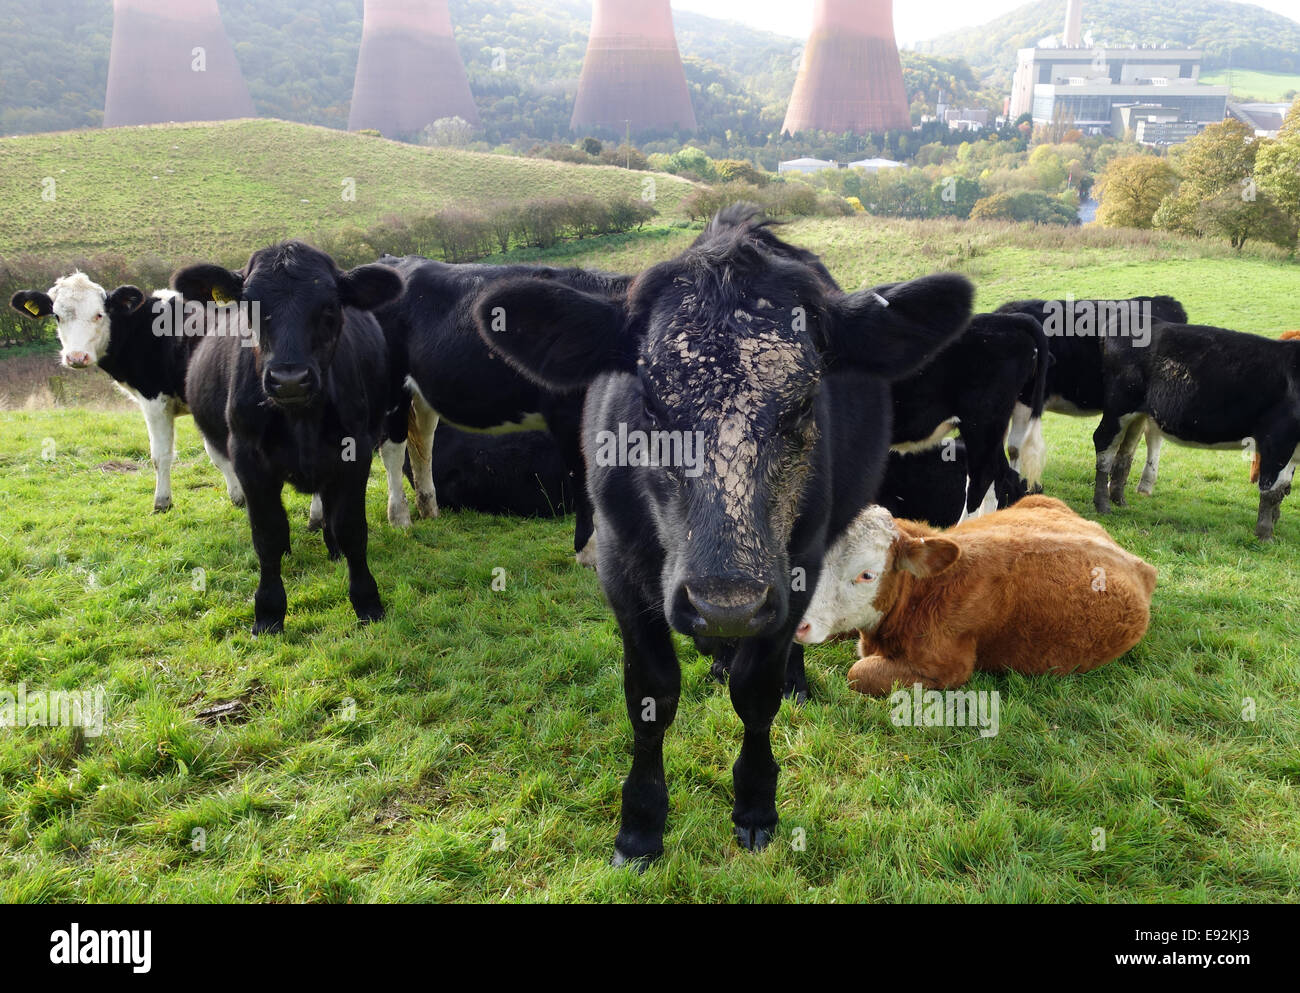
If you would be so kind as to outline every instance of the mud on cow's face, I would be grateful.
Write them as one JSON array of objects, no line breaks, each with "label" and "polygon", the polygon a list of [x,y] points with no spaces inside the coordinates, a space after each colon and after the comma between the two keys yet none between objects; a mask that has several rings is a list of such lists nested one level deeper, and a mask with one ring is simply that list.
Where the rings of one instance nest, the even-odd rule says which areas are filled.
[{"label": "mud on cow's face", "polygon": [[11,306],[26,316],[34,318],[54,317],[61,349],[60,359],[63,365],[70,368],[86,368],[97,364],[109,352],[112,320],[130,315],[144,300],[144,294],[134,286],[121,286],[110,293],[82,273],[76,272],[56,281],[47,293],[33,290],[20,291],[11,299]]},{"label": "mud on cow's face", "polygon": [[772,634],[789,623],[790,568],[788,546],[815,461],[815,448],[830,412],[822,386],[825,373],[837,364],[889,380],[907,375],[967,325],[973,289],[961,276],[941,276],[850,295],[841,294],[815,257],[780,241],[761,222],[726,223],[719,219],[681,257],[645,271],[619,300],[594,297],[539,278],[509,280],[490,287],[474,304],[481,337],[525,374],[555,391],[591,387],[587,400],[589,428],[692,436],[699,443],[703,461],[690,472],[680,465],[641,465],[629,483],[649,507],[654,538],[663,552],[662,599],[667,621],[681,633],[712,639]]}]

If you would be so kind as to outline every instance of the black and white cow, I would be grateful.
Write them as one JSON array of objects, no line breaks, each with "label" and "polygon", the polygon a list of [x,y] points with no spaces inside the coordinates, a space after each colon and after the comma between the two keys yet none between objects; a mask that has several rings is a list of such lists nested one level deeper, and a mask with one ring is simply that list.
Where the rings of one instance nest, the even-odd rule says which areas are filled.
[{"label": "black and white cow", "polygon": [[594,522],[583,480],[584,473],[580,440],[580,424],[584,393],[582,387],[551,389],[521,375],[493,354],[476,333],[472,304],[478,293],[496,283],[526,277],[550,282],[614,301],[622,298],[631,280],[628,276],[534,266],[450,265],[416,256],[400,258],[385,256],[378,261],[400,271],[407,286],[401,298],[376,312],[391,348],[403,352],[412,400],[412,414],[408,444],[419,513],[426,517],[437,516],[438,506],[432,471],[435,431],[442,422],[467,431],[497,433],[546,429],[554,438],[573,481],[576,520],[575,549],[582,564],[595,565]]},{"label": "black and white cow", "polygon": [[[170,317],[177,313],[175,292],[157,291],[149,298],[135,286],[125,285],[108,292],[80,271],[57,280],[48,292],[27,290],[14,294],[10,305],[25,316],[37,319],[55,317],[63,365],[78,370],[98,365],[141,409],[146,423],[155,478],[154,511],[163,512],[172,506],[171,472],[175,459],[175,417],[187,414],[185,378],[199,335],[186,335],[181,321],[157,321],[164,308]],[[209,446],[208,453],[226,480],[229,497],[236,506],[243,505],[243,496],[230,464]]]},{"label": "black and white cow", "polygon": [[1149,425],[1177,444],[1242,451],[1248,445],[1260,456],[1260,497],[1256,533],[1261,541],[1272,540],[1283,500],[1289,492],[1300,455],[1300,341],[1281,341],[1214,327],[1155,322],[1146,348],[1123,336],[1106,338],[1103,353],[1102,419],[1093,436],[1097,456],[1094,501],[1098,513],[1108,513],[1122,499],[1137,442]]},{"label": "black and white cow", "polygon": [[385,266],[368,265],[343,273],[328,255],[302,243],[291,241],[255,252],[241,272],[206,263],[174,273],[172,285],[188,299],[227,301],[254,334],[256,347],[245,347],[244,334],[207,335],[199,347],[189,369],[187,388],[195,420],[206,441],[230,460],[245,494],[260,578],[255,598],[254,634],[283,630],[287,601],[281,575],[281,559],[289,550],[289,525],[282,501],[283,484],[321,496],[326,544],[333,558],[342,553],[349,567],[349,599],[362,624],[383,617],[382,601],[366,561],[367,535],[365,493],[372,457],[392,407],[386,345],[372,310],[401,293],[401,276]]},{"label": "black and white cow", "polygon": [[[998,308],[997,313],[1019,313],[1031,315],[1043,325],[1050,354],[1045,392],[1044,410],[1071,416],[1097,416],[1102,410],[1104,393],[1103,376],[1103,347],[1106,337],[1127,337],[1138,343],[1145,340],[1155,320],[1184,325],[1188,317],[1182,303],[1169,296],[1144,296],[1114,301],[1083,299],[1013,301]],[[1012,467],[1018,467],[1033,449],[1046,451],[1033,412],[1034,398],[1027,390],[1022,392],[1013,414],[1007,442]],[[1158,476],[1161,437],[1153,425],[1146,435],[1147,458],[1138,491],[1151,496]],[[1120,491],[1115,502],[1123,506],[1124,498]]]},{"label": "black and white cow", "polygon": [[447,423],[437,427],[437,442],[432,451],[432,476],[441,508],[526,517],[557,517],[572,512],[575,506],[575,487],[585,485],[582,478],[572,479],[552,435],[544,431],[526,431],[497,434],[461,431]]},{"label": "black and white cow", "polygon": [[[1040,482],[1046,454],[1038,422],[1042,415],[1047,361],[1047,343],[1038,321],[1025,314],[983,314],[975,316],[961,336],[915,373],[892,385],[894,413],[892,451],[903,454],[925,451],[938,445],[956,429],[965,444],[968,481],[963,518],[1009,506]],[[1022,464],[1025,480],[1008,463],[1005,445],[1006,430],[1020,395],[1027,391],[1031,398],[1031,424]]]},{"label": "black and white cow", "polygon": [[770,842],[777,825],[777,767],[770,747],[770,727],[780,705],[793,634],[816,584],[825,548],[874,497],[889,447],[890,382],[917,369],[969,321],[973,289],[963,277],[948,274],[846,296],[837,290],[814,255],[784,243],[747,209],[723,211],[683,255],[643,272],[621,298],[580,289],[556,280],[523,277],[492,284],[474,306],[482,339],[551,390],[588,390],[583,429],[588,485],[599,522],[598,572],[623,638],[625,699],[634,734],[632,768],[623,787],[622,822],[613,862],[644,861],[661,854],[668,802],[663,763],[663,736],[677,713],[681,676],[671,632],[734,643],[729,690],[745,734],[734,772],[734,828],[741,845],[757,850]]}]

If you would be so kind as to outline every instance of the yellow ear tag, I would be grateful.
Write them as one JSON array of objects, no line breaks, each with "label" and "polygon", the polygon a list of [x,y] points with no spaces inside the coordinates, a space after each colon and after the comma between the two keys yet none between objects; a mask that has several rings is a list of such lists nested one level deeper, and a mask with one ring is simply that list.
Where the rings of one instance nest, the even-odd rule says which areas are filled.
[{"label": "yellow ear tag", "polygon": [[28,300],[24,306],[33,316],[39,316],[40,312],[40,308],[34,301]]},{"label": "yellow ear tag", "polygon": [[223,291],[218,288],[214,287],[211,292],[212,299],[219,304],[226,304],[232,302],[230,297],[226,296]]}]

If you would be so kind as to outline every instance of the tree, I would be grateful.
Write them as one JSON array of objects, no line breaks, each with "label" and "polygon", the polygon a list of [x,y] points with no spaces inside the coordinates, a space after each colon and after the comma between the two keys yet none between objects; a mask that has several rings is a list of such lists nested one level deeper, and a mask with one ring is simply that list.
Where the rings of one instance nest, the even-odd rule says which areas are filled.
[{"label": "tree", "polygon": [[1300,99],[1293,104],[1275,141],[1263,143],[1256,158],[1257,179],[1259,187],[1287,214],[1293,219],[1300,220]]},{"label": "tree", "polygon": [[421,137],[422,143],[436,147],[461,148],[469,145],[473,137],[473,125],[458,116],[453,116],[435,121],[424,128]]},{"label": "tree", "polygon": [[1296,241],[1297,224],[1264,193],[1257,191],[1253,197],[1228,188],[1210,200],[1202,201],[1196,211],[1196,223],[1204,231],[1228,238],[1233,248],[1239,250],[1251,239],[1265,240],[1284,247],[1291,247]]},{"label": "tree", "polygon": [[[1253,129],[1239,121],[1232,119],[1213,125],[1171,152],[1174,166],[1182,178],[1178,190],[1165,198],[1153,217],[1154,227],[1202,237],[1209,231],[1206,224],[1213,217],[1222,216],[1232,196],[1249,203],[1255,196],[1254,169],[1261,142],[1255,139]],[[1211,201],[1220,201],[1220,210],[1203,211],[1200,206]]]},{"label": "tree", "polygon": [[1148,229],[1153,226],[1153,218],[1162,201],[1177,190],[1178,178],[1172,167],[1164,160],[1146,155],[1139,155],[1114,160],[1108,165],[1095,185],[1101,203],[1097,217],[1102,226]]}]

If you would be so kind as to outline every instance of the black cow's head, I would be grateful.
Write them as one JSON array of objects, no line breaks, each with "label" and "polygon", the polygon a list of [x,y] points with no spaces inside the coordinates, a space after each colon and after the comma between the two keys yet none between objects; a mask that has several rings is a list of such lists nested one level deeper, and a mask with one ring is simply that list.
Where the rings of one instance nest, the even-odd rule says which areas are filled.
[{"label": "black cow's head", "polygon": [[239,303],[240,320],[247,322],[256,342],[257,361],[263,389],[272,402],[284,409],[303,408],[316,400],[343,327],[343,308],[375,309],[402,293],[401,275],[388,267],[371,264],[342,273],[329,255],[303,243],[292,241],[254,252],[243,271],[231,271],[217,265],[199,264],[174,273],[171,285],[189,301],[214,301],[219,304]]},{"label": "black cow's head", "polygon": [[[616,374],[588,396],[588,409],[600,404],[602,426],[635,437],[678,437],[699,443],[697,463],[647,467],[644,485],[665,557],[662,589],[667,620],[680,632],[704,638],[729,638],[773,632],[788,620],[788,544],[813,461],[813,451],[829,411],[818,395],[824,373],[840,365],[889,380],[913,372],[968,322],[974,290],[962,276],[936,276],[875,291],[843,295],[815,258],[783,242],[749,211],[721,213],[687,252],[642,274],[620,300],[588,295],[551,281],[522,277],[488,289],[474,305],[481,336],[525,374],[554,390],[580,389],[602,374]],[[862,425],[863,431],[888,431],[887,425]]]}]

